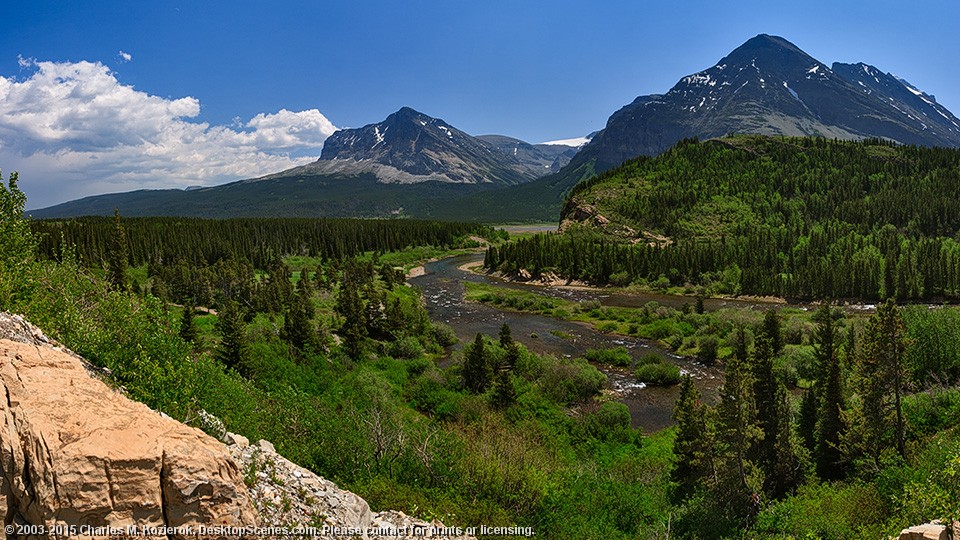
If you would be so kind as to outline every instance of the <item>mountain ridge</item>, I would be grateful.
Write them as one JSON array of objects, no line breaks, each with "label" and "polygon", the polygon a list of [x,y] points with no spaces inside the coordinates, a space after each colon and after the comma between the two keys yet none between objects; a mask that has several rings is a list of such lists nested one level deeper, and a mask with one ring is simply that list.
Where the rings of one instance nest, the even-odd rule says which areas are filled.
[{"label": "mountain ridge", "polygon": [[593,133],[578,151],[557,145],[535,145],[501,135],[473,136],[406,106],[381,122],[334,133],[326,141],[319,161],[254,179],[189,192],[204,203],[169,191],[159,193],[151,203],[151,191],[93,197],[33,211],[36,217],[60,217],[90,213],[108,216],[117,207],[126,215],[153,215],[260,216],[269,211],[279,215],[380,217],[387,216],[464,219],[498,222],[557,219],[564,195],[580,181],[613,168],[639,155],[657,155],[684,138],[710,139],[736,133],[795,136],[816,136],[848,140],[875,138],[923,146],[960,147],[960,120],[928,94],[901,78],[864,63],[825,65],[782,37],[760,34],[743,43],[710,67],[681,78],[667,93],[642,95],[612,114],[603,130]]}]

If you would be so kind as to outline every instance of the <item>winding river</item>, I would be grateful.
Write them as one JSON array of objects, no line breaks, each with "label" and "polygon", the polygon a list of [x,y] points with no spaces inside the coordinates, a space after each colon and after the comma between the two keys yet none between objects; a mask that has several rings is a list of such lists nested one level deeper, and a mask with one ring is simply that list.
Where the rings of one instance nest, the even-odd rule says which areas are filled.
[{"label": "winding river", "polygon": [[[430,314],[433,319],[450,325],[462,341],[469,342],[478,333],[496,336],[502,323],[507,323],[511,328],[513,337],[535,352],[566,357],[581,356],[589,348],[625,346],[635,358],[651,352],[660,355],[680,367],[682,372],[691,374],[708,401],[715,400],[722,376],[719,369],[706,367],[689,358],[679,356],[647,340],[598,332],[588,325],[534,314],[503,311],[485,305],[464,302],[464,282],[469,281],[505,287],[532,290],[537,293],[577,301],[597,300],[605,305],[640,306],[652,300],[668,305],[678,306],[689,300],[665,295],[611,295],[595,290],[578,290],[555,287],[543,287],[507,282],[493,277],[462,270],[461,266],[483,261],[483,253],[473,253],[448,258],[426,264],[424,275],[408,279],[410,283],[422,290]],[[633,426],[648,432],[657,431],[672,424],[672,412],[680,387],[646,387],[637,381],[629,370],[597,365],[608,376],[608,386],[630,410]],[[726,305],[751,303],[725,300],[708,300],[707,310]]]}]

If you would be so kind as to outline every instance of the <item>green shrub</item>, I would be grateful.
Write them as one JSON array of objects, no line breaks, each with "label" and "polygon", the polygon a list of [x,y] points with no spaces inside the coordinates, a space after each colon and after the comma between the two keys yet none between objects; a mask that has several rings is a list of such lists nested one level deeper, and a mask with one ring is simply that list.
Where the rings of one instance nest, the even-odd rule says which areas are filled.
[{"label": "green shrub", "polygon": [[680,370],[678,366],[672,364],[662,363],[652,363],[640,366],[635,373],[637,378],[643,383],[654,386],[667,386],[680,383]]},{"label": "green shrub", "polygon": [[617,366],[626,367],[631,365],[632,359],[628,350],[624,347],[620,346],[621,347],[602,349],[589,349],[584,353],[584,357],[588,360],[592,362]]},{"label": "green shrub", "polygon": [[412,359],[421,357],[424,352],[423,346],[416,337],[410,336],[396,341],[391,344],[389,348],[389,354],[395,358],[400,359]]},{"label": "green shrub", "polygon": [[538,380],[541,391],[555,403],[568,404],[583,400],[599,393],[606,381],[606,376],[582,359],[565,360],[553,359],[546,363],[543,373]]},{"label": "green shrub", "polygon": [[441,323],[434,323],[430,325],[430,337],[438,344],[443,347],[451,346],[455,344],[459,341],[453,329],[448,325]]}]

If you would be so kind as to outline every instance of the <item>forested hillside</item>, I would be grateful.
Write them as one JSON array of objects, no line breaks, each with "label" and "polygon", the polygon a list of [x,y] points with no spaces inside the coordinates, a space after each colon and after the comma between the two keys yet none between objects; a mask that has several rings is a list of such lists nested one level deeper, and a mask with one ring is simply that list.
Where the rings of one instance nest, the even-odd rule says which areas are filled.
[{"label": "forested hillside", "polygon": [[657,158],[639,158],[577,186],[567,200],[561,221],[568,234],[538,237],[489,251],[487,266],[511,272],[523,268],[538,273],[548,269],[567,277],[597,283],[695,285],[717,293],[772,295],[797,298],[922,299],[960,299],[960,245],[955,238],[960,226],[960,150],[899,146],[877,140],[845,142],[814,138],[734,136],[701,142],[687,139]]}]

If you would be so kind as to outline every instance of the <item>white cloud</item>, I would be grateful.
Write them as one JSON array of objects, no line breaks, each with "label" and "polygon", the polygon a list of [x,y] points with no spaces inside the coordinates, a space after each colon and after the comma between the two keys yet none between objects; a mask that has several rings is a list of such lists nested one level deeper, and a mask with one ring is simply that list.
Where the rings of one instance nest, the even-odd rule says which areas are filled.
[{"label": "white cloud", "polygon": [[122,50],[118,51],[118,56],[122,63],[123,62],[128,62],[132,61],[132,55],[129,53],[125,52]]},{"label": "white cloud", "polygon": [[30,208],[38,208],[88,195],[148,188],[179,188],[195,185],[209,185],[272,173],[316,160],[325,139],[337,129],[316,109],[295,112],[284,109],[272,114],[258,114],[248,121],[224,127],[190,120],[200,114],[200,101],[193,97],[170,99],[151,95],[120,83],[109,69],[101,63],[81,62],[71,63],[43,62],[20,58],[21,67],[34,70],[26,79],[0,77],[0,164],[6,171],[19,170]]}]

